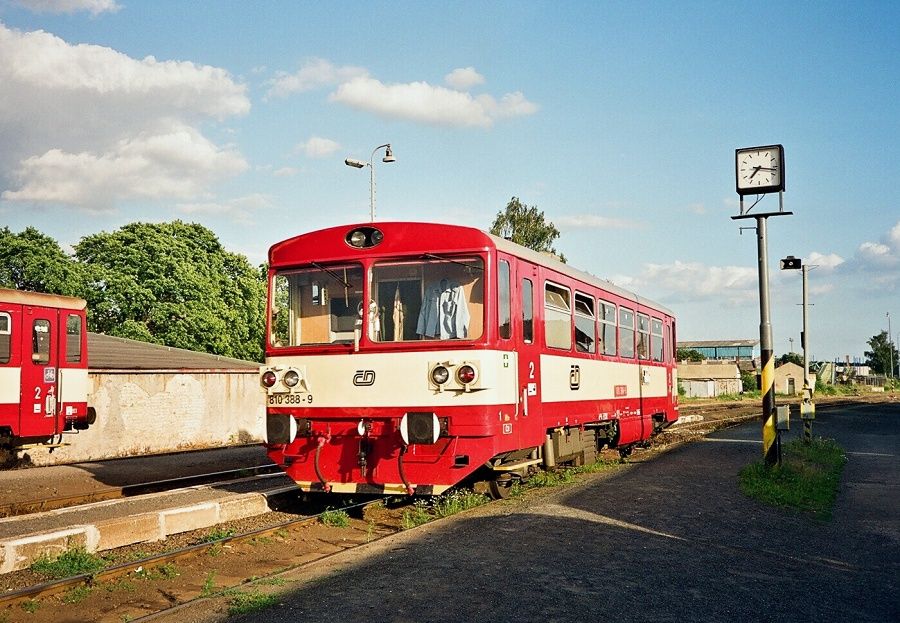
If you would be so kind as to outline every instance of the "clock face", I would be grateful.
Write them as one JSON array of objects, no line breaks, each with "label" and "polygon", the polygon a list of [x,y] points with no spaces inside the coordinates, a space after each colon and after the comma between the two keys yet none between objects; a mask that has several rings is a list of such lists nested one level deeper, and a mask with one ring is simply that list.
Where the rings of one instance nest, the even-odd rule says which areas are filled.
[{"label": "clock face", "polygon": [[783,148],[780,144],[771,146],[760,147],[736,150],[736,171],[737,193],[742,194],[763,193],[784,190]]}]

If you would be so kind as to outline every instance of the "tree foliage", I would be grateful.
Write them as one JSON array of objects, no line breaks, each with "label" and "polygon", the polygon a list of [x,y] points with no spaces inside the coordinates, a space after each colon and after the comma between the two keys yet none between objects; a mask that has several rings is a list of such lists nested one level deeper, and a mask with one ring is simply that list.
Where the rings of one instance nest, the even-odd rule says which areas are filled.
[{"label": "tree foliage", "polygon": [[0,287],[72,296],[80,296],[83,289],[83,285],[80,267],[62,249],[56,240],[43,234],[32,226],[17,234],[12,232],[7,226],[0,230]]},{"label": "tree foliage", "polygon": [[[896,347],[892,345],[889,336],[885,330],[866,341],[872,350],[863,352],[866,359],[866,365],[870,366],[873,371],[879,374],[888,374],[892,369],[896,375],[898,369],[898,352]],[[893,360],[893,369],[891,366],[891,360]]]},{"label": "tree foliage", "polygon": [[791,352],[789,353],[784,353],[781,357],[777,358],[775,363],[779,366],[783,365],[787,363],[793,363],[803,367],[803,356],[797,353]]},{"label": "tree foliage", "polygon": [[565,262],[565,258],[553,248],[553,242],[560,236],[560,232],[553,223],[546,220],[544,213],[535,206],[526,206],[516,197],[512,197],[505,209],[497,214],[489,232],[498,236],[505,235],[514,242],[540,252],[547,252],[555,255]]},{"label": "tree foliage", "polygon": [[160,343],[170,346],[253,360],[261,361],[264,327],[265,283],[244,256],[225,251],[212,231],[200,225],[176,221],[169,223],[131,223],[112,233],[105,232],[85,237],[76,246],[76,257],[82,263],[86,281],[85,297],[89,304],[89,323],[92,330],[128,338]]},{"label": "tree foliage", "polygon": [[704,360],[705,358],[702,353],[694,349],[678,348],[676,350],[676,361],[683,361],[700,362]]}]

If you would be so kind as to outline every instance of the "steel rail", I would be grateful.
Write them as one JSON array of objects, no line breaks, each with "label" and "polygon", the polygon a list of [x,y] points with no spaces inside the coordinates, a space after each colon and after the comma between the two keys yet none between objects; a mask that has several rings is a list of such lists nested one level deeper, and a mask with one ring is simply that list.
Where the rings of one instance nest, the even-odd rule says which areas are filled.
[{"label": "steel rail", "polygon": [[234,469],[153,481],[100,489],[87,493],[40,498],[0,505],[0,518],[10,517],[63,508],[89,503],[123,498],[138,495],[226,481],[238,476],[257,476],[282,473],[276,464],[267,465]]}]

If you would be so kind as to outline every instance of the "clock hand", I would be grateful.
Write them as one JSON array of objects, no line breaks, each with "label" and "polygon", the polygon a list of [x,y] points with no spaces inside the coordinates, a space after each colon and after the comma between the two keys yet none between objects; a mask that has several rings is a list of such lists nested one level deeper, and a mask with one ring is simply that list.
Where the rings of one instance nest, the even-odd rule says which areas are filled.
[{"label": "clock hand", "polygon": [[753,171],[749,177],[748,179],[752,179],[760,170],[763,167],[757,166],[756,165],[753,169]]}]

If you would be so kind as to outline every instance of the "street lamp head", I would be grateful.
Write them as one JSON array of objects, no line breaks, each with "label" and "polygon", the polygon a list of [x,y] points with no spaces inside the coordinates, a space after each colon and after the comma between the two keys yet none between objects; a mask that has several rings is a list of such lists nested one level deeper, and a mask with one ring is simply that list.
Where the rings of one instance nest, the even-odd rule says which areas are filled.
[{"label": "street lamp head", "polygon": [[352,167],[357,168],[363,168],[368,164],[362,161],[350,158],[345,159],[345,164]]},{"label": "street lamp head", "polygon": [[384,163],[391,163],[396,161],[396,159],[393,155],[390,144],[386,145],[386,151],[383,160]]}]

